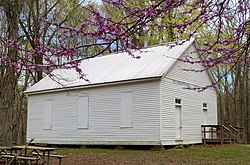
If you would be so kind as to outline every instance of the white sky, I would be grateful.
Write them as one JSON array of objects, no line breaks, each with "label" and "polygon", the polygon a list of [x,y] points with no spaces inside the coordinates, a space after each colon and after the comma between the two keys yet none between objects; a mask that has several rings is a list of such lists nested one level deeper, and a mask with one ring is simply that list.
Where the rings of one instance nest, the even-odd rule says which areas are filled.
[{"label": "white sky", "polygon": [[94,2],[98,3],[99,4],[103,1],[101,0],[78,0],[81,2],[85,1],[85,3]]}]

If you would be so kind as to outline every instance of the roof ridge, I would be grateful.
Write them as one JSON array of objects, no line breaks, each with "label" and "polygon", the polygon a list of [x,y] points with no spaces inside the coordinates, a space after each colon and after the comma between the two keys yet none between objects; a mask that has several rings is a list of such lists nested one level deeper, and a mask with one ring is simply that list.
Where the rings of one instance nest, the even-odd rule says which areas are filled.
[{"label": "roof ridge", "polygon": [[[131,51],[135,52],[139,51],[143,50],[142,51],[146,49],[151,48],[162,46],[169,46],[173,44],[181,43],[184,44],[184,43],[189,41],[190,42],[194,42],[192,41],[196,39],[192,37],[189,39],[174,41],[166,43],[161,43],[153,45],[147,46],[147,47],[136,50],[137,49],[128,49]],[[103,57],[111,55],[115,55],[123,53],[127,53],[127,51],[121,51],[117,52],[114,52],[106,54],[102,54],[95,57],[93,58]],[[89,60],[87,59],[89,58],[85,59],[85,60]]]}]

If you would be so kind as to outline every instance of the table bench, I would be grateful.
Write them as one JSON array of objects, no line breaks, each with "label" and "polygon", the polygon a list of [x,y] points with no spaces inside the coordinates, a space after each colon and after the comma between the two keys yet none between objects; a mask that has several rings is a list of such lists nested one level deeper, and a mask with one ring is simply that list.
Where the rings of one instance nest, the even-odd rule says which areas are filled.
[{"label": "table bench", "polygon": [[53,154],[51,153],[55,150],[57,150],[57,148],[45,147],[32,146],[24,145],[20,145],[22,146],[18,146],[4,147],[0,146],[0,159],[6,162],[6,164],[11,163],[14,159],[14,163],[16,163],[16,162],[20,164],[24,162],[26,164],[32,164],[35,160],[36,162],[34,163],[39,163],[43,164],[50,165],[50,158],[54,157],[58,159],[59,165],[63,164],[62,163],[62,159],[67,157],[62,155]]},{"label": "table bench", "polygon": [[[61,165],[62,159],[65,158],[66,158],[66,156],[53,154],[50,154],[49,156],[52,157],[57,158],[59,162],[59,165]],[[41,153],[37,154],[39,153],[33,153],[31,154],[35,156],[44,155]],[[45,156],[48,156],[48,155],[49,154],[45,154]]]},{"label": "table bench", "polygon": [[6,165],[10,164],[9,163],[9,160],[15,159],[13,160],[19,160],[19,164],[21,164],[22,159],[24,161],[26,161],[30,164],[32,164],[33,161],[37,161],[40,159],[36,157],[30,157],[22,156],[8,155],[1,155],[1,158],[4,159],[5,159]]},{"label": "table bench", "polygon": [[5,154],[9,153],[8,152],[11,148],[10,147],[6,147],[0,146],[0,155]]}]

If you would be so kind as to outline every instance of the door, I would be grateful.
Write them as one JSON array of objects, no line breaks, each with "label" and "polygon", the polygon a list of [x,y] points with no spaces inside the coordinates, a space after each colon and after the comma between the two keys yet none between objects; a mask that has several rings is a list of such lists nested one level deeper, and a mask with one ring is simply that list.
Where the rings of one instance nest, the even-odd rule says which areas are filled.
[{"label": "door", "polygon": [[176,104],[175,109],[175,120],[176,124],[175,122],[176,130],[176,139],[178,140],[182,139],[182,113],[181,106],[177,106]]},{"label": "door", "polygon": [[[203,109],[203,125],[207,125],[208,124],[208,114],[207,114],[207,109]],[[209,133],[206,133],[206,138],[209,138],[210,137],[210,134]],[[205,128],[206,131],[209,131],[209,128]],[[203,136],[205,136],[203,135]],[[203,138],[205,138],[203,137]]]},{"label": "door", "polygon": [[203,125],[207,125],[207,109],[203,109]]}]

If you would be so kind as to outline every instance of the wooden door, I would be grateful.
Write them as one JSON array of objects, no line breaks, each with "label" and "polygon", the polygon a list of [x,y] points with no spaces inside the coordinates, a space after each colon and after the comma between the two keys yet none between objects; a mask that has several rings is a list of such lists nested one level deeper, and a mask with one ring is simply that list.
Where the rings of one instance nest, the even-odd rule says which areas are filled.
[{"label": "wooden door", "polygon": [[178,140],[182,139],[182,113],[181,106],[175,106],[175,119],[176,133],[176,139]]}]

